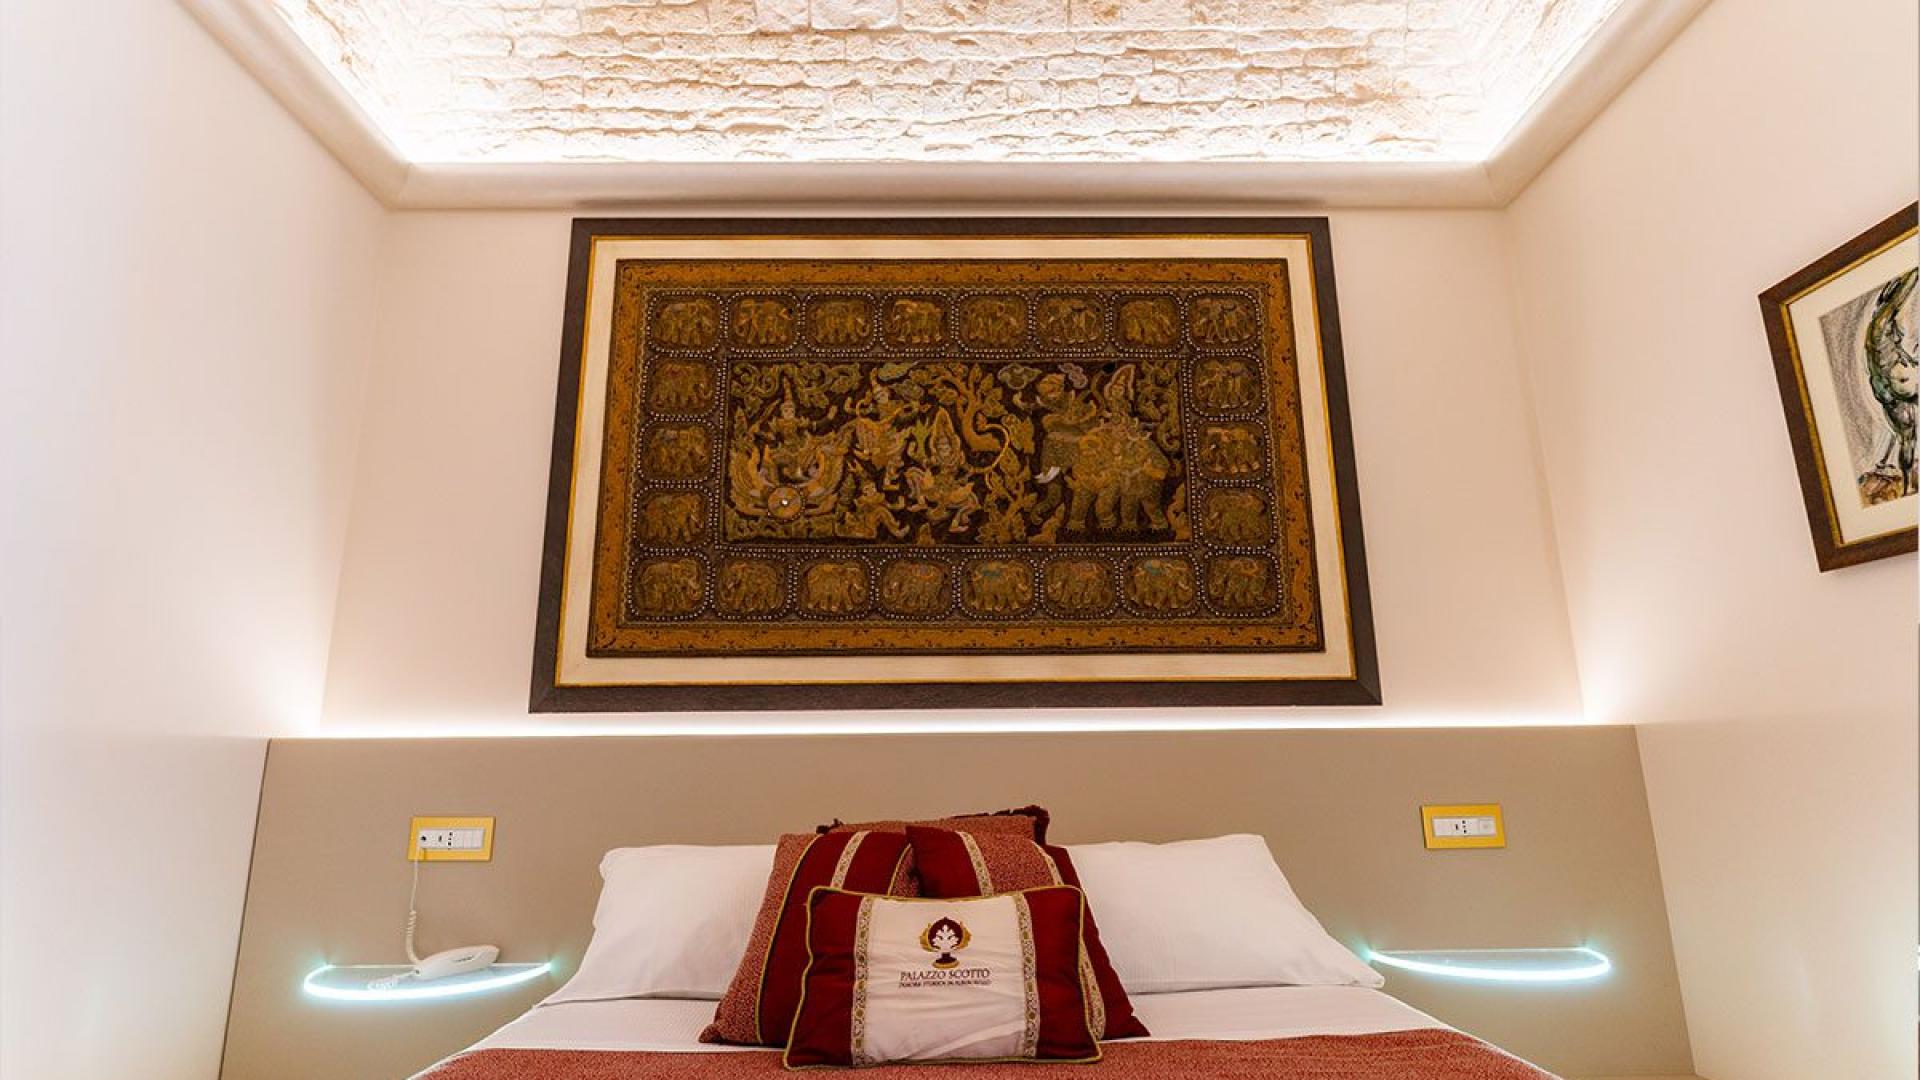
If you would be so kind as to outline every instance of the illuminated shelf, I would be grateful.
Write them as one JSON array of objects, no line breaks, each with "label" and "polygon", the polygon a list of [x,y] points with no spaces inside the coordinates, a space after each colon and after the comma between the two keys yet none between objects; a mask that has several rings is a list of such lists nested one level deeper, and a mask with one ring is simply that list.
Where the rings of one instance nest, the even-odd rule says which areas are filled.
[{"label": "illuminated shelf", "polygon": [[1544,984],[1581,982],[1601,978],[1612,970],[1611,960],[1599,951],[1585,947],[1555,948],[1472,949],[1464,950],[1372,950],[1369,958],[1375,964],[1439,978],[1499,983]]},{"label": "illuminated shelf", "polygon": [[327,1000],[357,1002],[393,1002],[433,1000],[475,995],[526,983],[547,973],[551,967],[551,962],[495,964],[481,970],[425,982],[417,982],[402,978],[392,986],[374,985],[412,971],[411,965],[325,965],[309,973],[302,982],[306,995]]}]

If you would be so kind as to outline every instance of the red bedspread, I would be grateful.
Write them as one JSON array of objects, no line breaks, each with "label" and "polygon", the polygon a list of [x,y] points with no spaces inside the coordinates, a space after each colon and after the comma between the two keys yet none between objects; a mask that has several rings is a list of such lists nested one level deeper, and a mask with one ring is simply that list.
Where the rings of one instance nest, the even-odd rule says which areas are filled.
[{"label": "red bedspread", "polygon": [[[1095,1065],[1039,1064],[888,1066],[857,1070],[858,1080],[1554,1080],[1550,1075],[1466,1035],[1444,1030],[1418,1030],[1354,1036],[1319,1036],[1260,1041],[1179,1041],[1107,1043],[1103,1060]],[[798,1075],[784,1071],[778,1052],[684,1054],[626,1051],[580,1051],[489,1049],[463,1054],[421,1075],[418,1080],[761,1080]]]}]

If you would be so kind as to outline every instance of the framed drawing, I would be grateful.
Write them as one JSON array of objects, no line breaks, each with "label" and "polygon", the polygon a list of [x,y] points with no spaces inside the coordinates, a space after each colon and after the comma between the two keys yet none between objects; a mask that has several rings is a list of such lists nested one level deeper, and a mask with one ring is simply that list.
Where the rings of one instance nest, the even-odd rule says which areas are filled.
[{"label": "framed drawing", "polygon": [[1378,703],[1377,674],[1326,219],[1233,219],[579,220],[574,223],[531,698],[533,711]]},{"label": "framed drawing", "polygon": [[1920,327],[1916,323],[1916,281],[1920,276],[1920,240],[1916,240],[1916,206],[1907,207],[1760,295],[1760,301],[1820,570],[1825,571],[1915,551],[1920,484],[1916,482],[1916,396],[1920,391]]}]

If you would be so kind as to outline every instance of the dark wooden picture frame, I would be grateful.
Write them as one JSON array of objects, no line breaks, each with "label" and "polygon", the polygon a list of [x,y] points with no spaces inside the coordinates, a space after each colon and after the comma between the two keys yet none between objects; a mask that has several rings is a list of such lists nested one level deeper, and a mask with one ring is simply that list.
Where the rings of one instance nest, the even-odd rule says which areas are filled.
[{"label": "dark wooden picture frame", "polygon": [[1808,387],[1789,307],[1794,301],[1916,233],[1920,202],[1905,207],[1759,295],[1759,302],[1772,357],[1802,495],[1820,572],[1824,572],[1916,551],[1917,532],[1913,527],[1848,542],[1844,539]]},{"label": "dark wooden picture frame", "polygon": [[[1301,705],[1324,706],[1379,705],[1381,697],[1329,227],[1326,218],[1045,218],[774,219],[575,219],[572,229],[530,691],[530,712],[610,712],[913,708],[1123,707]],[[1021,238],[1255,236],[1278,234],[1307,241],[1324,384],[1329,468],[1337,508],[1351,654],[1351,675],[1339,677],[1022,681],[562,684],[559,666],[578,422],[593,248],[597,238],[724,239],[738,237],[998,237]]]}]

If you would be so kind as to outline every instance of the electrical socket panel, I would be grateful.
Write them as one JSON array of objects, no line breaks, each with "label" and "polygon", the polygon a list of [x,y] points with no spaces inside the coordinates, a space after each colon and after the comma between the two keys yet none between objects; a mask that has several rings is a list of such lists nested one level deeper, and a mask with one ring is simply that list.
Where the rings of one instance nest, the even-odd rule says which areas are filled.
[{"label": "electrical socket panel", "polygon": [[1432,850],[1504,848],[1506,844],[1503,813],[1500,804],[1422,805],[1423,837],[1425,847]]},{"label": "electrical socket panel", "polygon": [[490,861],[494,821],[492,817],[442,817],[415,817],[411,819],[408,858],[413,861]]}]

